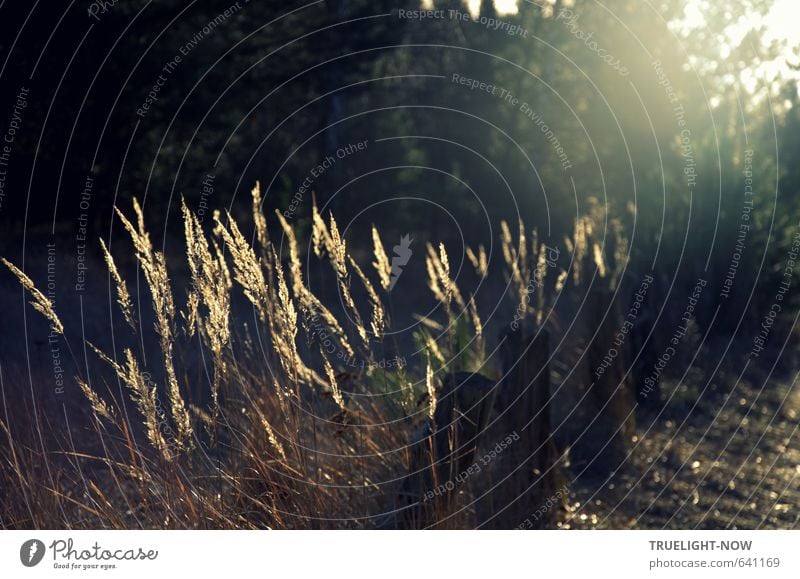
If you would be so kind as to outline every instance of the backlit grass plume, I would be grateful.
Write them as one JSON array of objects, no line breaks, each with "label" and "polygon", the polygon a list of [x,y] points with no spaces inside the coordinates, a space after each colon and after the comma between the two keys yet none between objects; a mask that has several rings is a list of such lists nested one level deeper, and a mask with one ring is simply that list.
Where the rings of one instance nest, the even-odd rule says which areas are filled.
[{"label": "backlit grass plume", "polygon": [[348,256],[351,266],[362,283],[366,291],[372,310],[372,316],[370,325],[371,330],[375,337],[379,339],[381,337],[386,326],[385,312],[382,303],[371,282],[364,273],[352,257]]},{"label": "backlit grass plume", "polygon": [[192,280],[189,301],[190,310],[202,306],[203,312],[190,311],[189,319],[197,324],[210,349],[214,364],[214,373],[212,381],[212,397],[214,413],[218,410],[218,393],[220,384],[226,372],[226,363],[223,357],[223,349],[227,347],[230,339],[229,321],[231,280],[226,262],[218,245],[214,242],[212,252],[198,219],[191,213],[183,201],[182,205],[187,249],[187,259]]},{"label": "backlit grass plume", "polygon": [[[124,350],[124,363],[119,363],[111,358],[94,345],[89,343],[90,348],[94,350],[96,354],[113,368],[118,378],[130,389],[132,397],[143,419],[146,430],[147,439],[159,452],[164,459],[170,461],[174,458],[168,444],[161,431],[160,426],[158,407],[158,400],[155,385],[145,380],[145,375],[141,370],[135,357],[129,347]],[[84,389],[84,392],[92,402],[93,396]]]},{"label": "backlit grass plume", "polygon": [[430,361],[428,357],[426,368],[425,379],[426,389],[429,399],[428,415],[431,420],[433,419],[436,411],[437,403],[437,398],[434,383],[434,375]]},{"label": "backlit grass plume", "polygon": [[349,357],[353,356],[354,352],[344,331],[336,318],[330,311],[311,291],[304,282],[297,241],[294,231],[281,213],[276,211],[277,217],[286,236],[290,251],[290,275],[292,282],[292,290],[299,303],[306,333],[311,335],[314,331],[313,326],[322,321]]},{"label": "backlit grass plume", "polygon": [[368,335],[359,311],[352,296],[350,288],[350,280],[347,267],[348,259],[345,240],[340,235],[334,216],[330,214],[329,227],[320,230],[321,238],[325,245],[331,265],[336,273],[340,294],[345,305],[350,312],[357,332],[362,341],[365,348],[370,348]]},{"label": "backlit grass plume", "polygon": [[482,278],[486,277],[488,270],[488,262],[486,252],[484,247],[481,243],[478,247],[478,253],[476,254],[471,247],[466,247],[466,255],[475,270],[477,275]]},{"label": "backlit grass plume", "polygon": [[133,207],[137,220],[136,229],[119,209],[114,209],[128,232],[136,250],[136,255],[150,291],[153,308],[156,318],[156,331],[159,337],[169,396],[171,414],[177,428],[177,443],[179,447],[192,447],[193,431],[188,411],[180,390],[174,364],[173,348],[174,344],[174,327],[175,309],[164,254],[153,250],[149,237],[144,225],[144,217],[140,206],[134,198]]},{"label": "backlit grass plume", "polygon": [[269,317],[270,301],[268,286],[262,266],[255,252],[244,237],[235,221],[228,214],[228,227],[222,224],[219,217],[215,215],[215,221],[217,225],[215,231],[224,241],[228,250],[231,254],[233,263],[234,277],[243,289],[245,295],[254,306],[262,321],[266,321]]},{"label": "backlit grass plume", "polygon": [[449,309],[450,301],[455,301],[458,306],[463,309],[466,307],[464,300],[455,282],[451,277],[449,259],[444,244],[440,243],[438,254],[433,248],[432,244],[427,244],[426,266],[428,277],[429,287],[436,298]]},{"label": "backlit grass plume", "polygon": [[373,252],[376,259],[372,264],[379,276],[381,287],[388,292],[391,286],[392,267],[389,259],[379,235],[377,228],[373,225],[371,230],[373,243]]},{"label": "backlit grass plume", "polygon": [[0,257],[0,261],[18,278],[21,284],[31,295],[33,299],[29,303],[52,324],[53,329],[60,334],[64,335],[64,328],[55,311],[54,304],[37,289],[30,278],[23,272],[4,258]]},{"label": "backlit grass plume", "polygon": [[109,273],[114,281],[117,294],[117,302],[123,314],[124,318],[130,327],[135,330],[136,326],[134,319],[132,301],[125,282],[120,275],[114,260],[107,248],[104,241],[100,239],[101,247]]},{"label": "backlit grass plume", "polygon": [[109,407],[103,399],[80,377],[75,377],[76,382],[90,403],[94,413],[110,422],[114,421],[116,417],[113,408]]}]

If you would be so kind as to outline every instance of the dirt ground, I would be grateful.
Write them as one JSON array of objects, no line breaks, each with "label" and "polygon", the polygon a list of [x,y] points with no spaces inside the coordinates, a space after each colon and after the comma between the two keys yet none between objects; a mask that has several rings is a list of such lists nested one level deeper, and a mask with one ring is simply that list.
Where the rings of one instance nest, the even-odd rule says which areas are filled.
[{"label": "dirt ground", "polygon": [[572,481],[568,508],[558,525],[563,528],[673,529],[795,529],[800,523],[800,389],[791,383],[793,378],[769,379],[765,376],[749,380],[734,375],[724,377],[733,384],[727,394],[708,393],[696,398],[683,386],[667,385],[675,396],[662,410],[642,412],[637,422],[636,441],[632,443],[628,460],[622,469],[599,485],[577,480]]}]

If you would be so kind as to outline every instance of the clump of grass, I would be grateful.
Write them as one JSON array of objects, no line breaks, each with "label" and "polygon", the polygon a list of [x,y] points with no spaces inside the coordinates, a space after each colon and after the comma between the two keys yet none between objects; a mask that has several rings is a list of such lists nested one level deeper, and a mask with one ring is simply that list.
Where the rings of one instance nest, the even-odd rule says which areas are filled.
[{"label": "clump of grass", "polygon": [[[129,422],[121,400],[94,388],[99,381],[76,375],[75,382],[88,401],[100,445],[99,454],[80,453],[71,465],[86,460],[101,463],[120,494],[108,497],[90,477],[92,492],[84,503],[51,486],[54,499],[82,511],[81,517],[64,516],[48,526],[71,525],[70,520],[83,520],[87,526],[211,528],[248,527],[301,527],[322,513],[345,519],[361,512],[366,503],[378,509],[383,497],[369,480],[386,478],[400,467],[401,456],[390,450],[402,446],[402,433],[387,427],[365,439],[347,427],[350,414],[366,425],[387,423],[386,409],[370,398],[347,397],[345,389],[367,388],[376,377],[369,371],[360,386],[336,368],[337,358],[320,348],[317,356],[300,349],[298,331],[302,327],[310,341],[323,326],[346,358],[356,355],[349,332],[358,336],[362,355],[372,360],[371,343],[380,339],[389,324],[378,288],[386,289],[390,268],[385,258],[376,285],[349,252],[332,214],[326,224],[314,204],[312,244],[319,258],[330,263],[348,312],[355,321],[348,329],[306,284],[295,232],[281,214],[277,218],[289,247],[288,263],[284,263],[269,235],[259,185],[251,191],[255,245],[249,243],[235,219],[215,212],[213,229],[209,234],[184,202],[181,207],[186,245],[185,261],[190,278],[183,309],[176,304],[164,254],[153,249],[140,203],[133,201],[133,220],[117,209],[145,280],[155,320],[153,328],[160,351],[160,372],[152,378],[132,337],[120,359],[86,342],[126,389],[141,419]],[[198,389],[190,377],[185,341],[200,339],[209,353],[214,371],[207,382],[211,400],[204,405],[188,395]],[[136,330],[132,295],[104,241],[99,246],[116,289],[116,301],[127,324]],[[32,297],[32,304],[61,335],[66,332],[52,304],[20,269],[2,260]],[[249,327],[232,320],[232,301],[238,288],[252,305],[262,326],[254,340]],[[370,312],[367,330],[350,289],[351,275],[358,279],[367,297]],[[303,419],[314,412],[330,413],[325,397],[343,417],[337,422]],[[357,496],[344,485],[318,486],[319,481],[334,478],[359,482]],[[14,468],[20,480],[25,480],[30,465],[15,454]],[[168,417],[161,408],[160,396],[167,396]],[[146,444],[137,443],[140,429]],[[100,429],[113,433],[109,439]],[[369,487],[370,497],[361,495]]]},{"label": "clump of grass", "polygon": [[[392,285],[392,268],[377,228],[372,227],[372,272],[364,269],[350,252],[333,215],[325,220],[314,202],[309,247],[345,305],[337,309],[312,291],[294,228],[280,212],[274,217],[289,253],[285,257],[270,236],[259,184],[252,189],[253,244],[230,214],[216,212],[209,232],[184,202],[181,208],[186,245],[185,262],[190,281],[185,295],[174,295],[164,253],[153,250],[140,203],[133,201],[133,219],[117,209],[141,269],[155,320],[152,329],[138,327],[133,305],[143,296],[132,295],[109,250],[101,240],[102,254],[116,289],[116,302],[127,325],[142,335],[124,337],[120,358],[86,342],[108,369],[105,377],[76,376],[75,382],[87,400],[96,437],[92,453],[66,446],[71,470],[62,469],[58,484],[40,480],[36,465],[53,459],[50,453],[33,454],[32,445],[16,443],[5,422],[0,426],[9,442],[0,474],[29,503],[47,505],[47,511],[14,511],[21,526],[73,526],[125,528],[293,528],[313,526],[316,517],[363,521],[363,513],[384,509],[387,490],[375,481],[396,479],[407,467],[399,450],[411,440],[428,445],[429,441],[416,435],[431,426],[438,407],[445,408],[448,400],[438,398],[437,382],[448,372],[485,367],[485,327],[476,297],[459,289],[445,244],[427,244],[425,261],[429,288],[440,305],[444,320],[420,316],[421,328],[416,336],[425,364],[351,372],[340,361],[359,355],[372,362],[391,324],[384,301]],[[540,324],[548,297],[542,287],[531,300],[530,282],[535,271],[547,271],[545,246],[519,222],[516,240],[506,222],[501,225],[501,245],[516,303]],[[584,262],[588,255],[612,279],[618,267],[607,266],[588,219],[583,220],[569,243]],[[20,269],[0,257],[32,297],[32,304],[62,336],[66,333],[53,305]],[[207,378],[196,377],[196,362],[185,354],[194,342],[209,353],[213,370]],[[483,245],[466,253],[479,279],[488,276],[489,261]],[[123,400],[102,386],[108,377],[118,381],[136,409],[131,422]],[[148,366],[140,344],[152,334],[160,351],[155,370]],[[252,326],[233,316],[235,300],[247,300],[255,313]],[[567,272],[561,271],[553,284],[557,295],[567,283]],[[617,255],[625,251],[624,243],[617,241]],[[366,298],[358,305],[353,292]]]}]

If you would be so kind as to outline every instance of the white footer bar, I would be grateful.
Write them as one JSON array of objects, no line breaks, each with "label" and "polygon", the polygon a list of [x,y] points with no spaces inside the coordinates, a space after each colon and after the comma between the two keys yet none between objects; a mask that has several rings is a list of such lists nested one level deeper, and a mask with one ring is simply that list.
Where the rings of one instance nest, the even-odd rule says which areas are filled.
[{"label": "white footer bar", "polygon": [[588,577],[598,573],[616,578],[719,577],[800,578],[800,531],[415,531],[411,532],[315,531],[1,531],[0,536],[0,578],[78,577],[139,578],[174,577],[178,579],[221,578],[245,576],[277,578],[302,577],[365,579],[437,577],[496,579],[515,577]]}]

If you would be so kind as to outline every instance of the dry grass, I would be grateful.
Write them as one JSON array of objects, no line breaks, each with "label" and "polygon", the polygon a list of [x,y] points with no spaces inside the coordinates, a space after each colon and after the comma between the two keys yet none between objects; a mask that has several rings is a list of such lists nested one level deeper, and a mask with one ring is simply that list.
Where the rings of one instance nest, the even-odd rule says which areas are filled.
[{"label": "dry grass", "polygon": [[[367,390],[376,377],[363,377],[359,384],[335,368],[338,358],[323,348],[301,348],[300,329],[309,343],[317,341],[322,327],[345,359],[358,355],[372,361],[371,345],[380,341],[388,320],[376,287],[349,253],[332,214],[327,225],[314,207],[313,244],[318,256],[330,263],[353,323],[349,326],[359,341],[358,353],[342,323],[305,284],[295,232],[281,215],[277,216],[289,249],[288,267],[282,262],[278,247],[270,240],[259,188],[253,188],[253,218],[258,246],[252,247],[233,218],[216,215],[212,236],[207,235],[197,217],[183,204],[187,264],[191,281],[182,311],[177,307],[163,254],[153,249],[140,205],[134,201],[132,221],[120,210],[116,212],[129,236],[148,289],[161,357],[159,370],[144,367],[133,338],[119,359],[86,342],[127,390],[141,420],[128,423],[124,405],[101,380],[75,376],[75,382],[87,399],[101,453],[72,455],[70,465],[85,464],[71,473],[72,490],[66,479],[34,489],[37,466],[55,459],[50,452],[38,455],[3,427],[9,450],[8,461],[18,493],[27,499],[42,492],[59,505],[13,514],[4,505],[3,520],[5,525],[61,527],[292,528],[315,526],[314,517],[332,517],[367,527],[366,512],[380,512],[385,501],[375,482],[402,468],[403,431],[375,426],[390,419],[379,405],[364,397],[347,398],[343,391]],[[211,356],[210,398],[206,403],[186,402],[193,386],[187,362],[181,356],[186,341],[200,339]],[[117,292],[117,305],[132,331],[138,328],[130,291],[104,242],[100,247]],[[20,269],[2,260],[32,297],[31,303],[61,335],[66,332],[52,304]],[[251,302],[263,326],[255,342],[248,328],[231,320],[231,305],[238,290]],[[350,290],[352,271],[366,293],[369,304],[369,332]],[[391,272],[383,252],[384,279]],[[168,415],[161,407],[160,395],[168,401]],[[79,488],[98,489],[86,495]],[[100,498],[111,487],[118,491]]]},{"label": "dry grass", "polygon": [[[37,446],[0,422],[5,440],[0,479],[11,492],[0,513],[5,526],[32,527],[193,528],[315,528],[323,518],[329,526],[373,527],[375,521],[367,515],[386,510],[395,479],[407,469],[405,448],[436,413],[438,380],[453,370],[485,368],[484,327],[474,295],[466,299],[454,279],[446,246],[426,245],[427,281],[444,319],[423,318],[418,338],[427,361],[422,367],[373,368],[355,375],[342,368],[342,360],[359,357],[373,365],[390,322],[384,302],[391,288],[392,268],[377,229],[372,227],[375,284],[351,254],[332,214],[326,221],[313,204],[310,249],[334,277],[344,306],[338,316],[307,284],[295,231],[281,214],[276,215],[283,236],[280,244],[270,238],[258,184],[252,191],[254,247],[231,216],[216,213],[211,233],[183,203],[182,210],[190,284],[184,296],[174,295],[164,254],[153,249],[140,205],[133,201],[133,221],[118,210],[146,283],[160,355],[156,368],[147,364],[135,331],[148,335],[134,311],[135,300],[104,242],[100,247],[116,289],[116,302],[131,332],[120,359],[86,342],[108,369],[108,375],[74,377],[91,413],[89,450],[76,450],[74,443],[51,450]],[[502,252],[521,317],[541,325],[547,302],[543,288],[531,296],[530,283],[536,269],[544,270],[545,249],[520,221],[516,241],[507,224],[502,224]],[[574,282],[578,284],[584,259],[592,259],[603,277],[613,277],[587,220],[580,220],[569,244],[579,258]],[[32,297],[32,304],[69,343],[72,335],[62,325],[52,304],[20,269],[2,260]],[[192,340],[199,340],[210,355],[212,373],[203,381],[183,354]],[[251,303],[260,326],[252,327],[234,318],[231,304],[241,296]],[[478,279],[485,279],[490,265],[483,245],[466,253]],[[138,412],[138,422],[109,384],[118,380]],[[556,295],[567,284],[567,271],[560,271],[553,281]],[[357,278],[364,304],[355,303],[352,281]],[[33,416],[32,425],[42,429],[42,416]],[[285,262],[280,247],[289,251]]]}]

